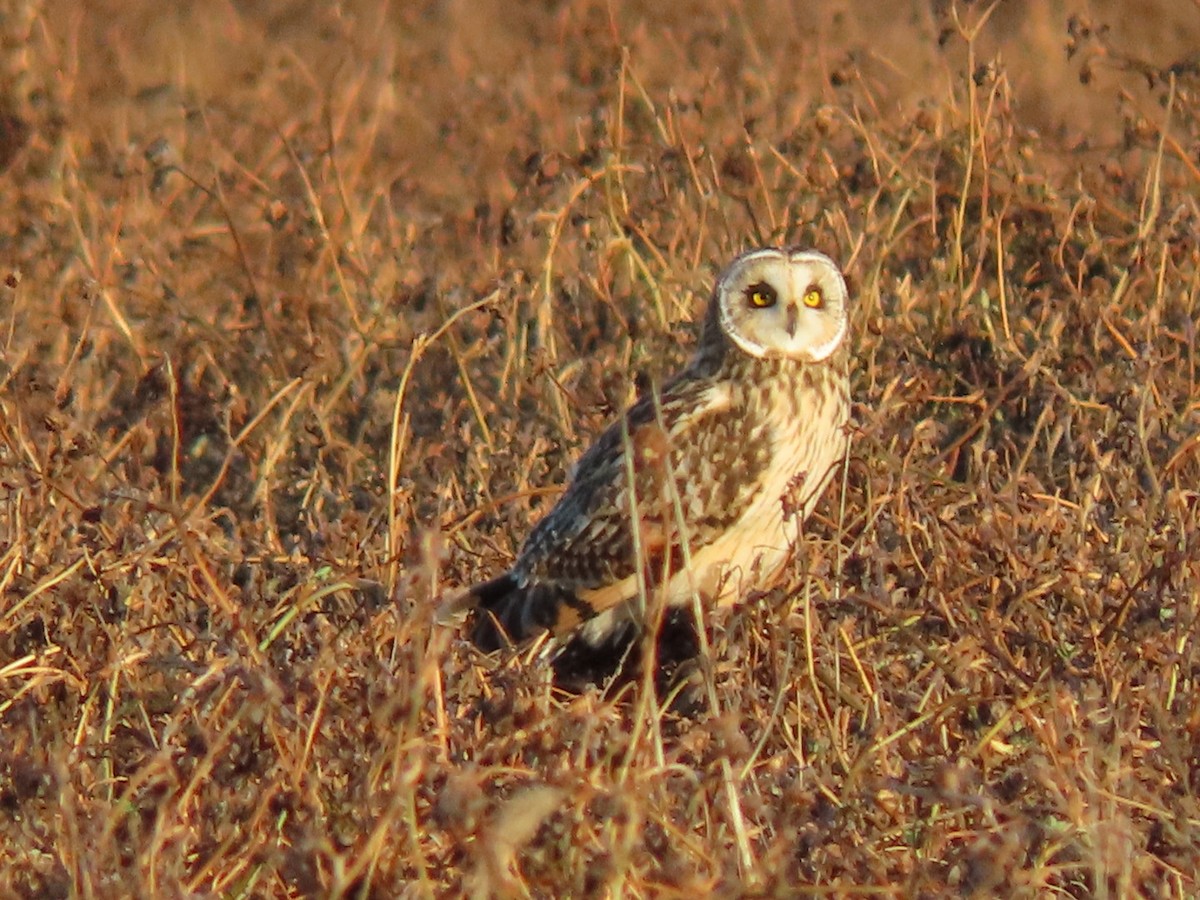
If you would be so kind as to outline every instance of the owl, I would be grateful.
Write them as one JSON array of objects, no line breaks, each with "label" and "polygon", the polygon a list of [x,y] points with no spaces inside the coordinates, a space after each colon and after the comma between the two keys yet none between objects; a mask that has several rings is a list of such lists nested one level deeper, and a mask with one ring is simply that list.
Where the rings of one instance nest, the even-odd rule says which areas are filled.
[{"label": "owl", "polygon": [[678,374],[642,395],[578,460],[563,496],[533,528],[510,570],[449,600],[439,618],[451,622],[472,609],[471,640],[486,652],[548,632],[560,646],[581,642],[584,649],[614,646],[614,637],[644,628],[653,605],[724,604],[768,588],[783,575],[805,520],[847,452],[849,408],[847,288],[838,267],[827,256],[811,250],[763,248],[737,256],[715,283],[693,359]]}]

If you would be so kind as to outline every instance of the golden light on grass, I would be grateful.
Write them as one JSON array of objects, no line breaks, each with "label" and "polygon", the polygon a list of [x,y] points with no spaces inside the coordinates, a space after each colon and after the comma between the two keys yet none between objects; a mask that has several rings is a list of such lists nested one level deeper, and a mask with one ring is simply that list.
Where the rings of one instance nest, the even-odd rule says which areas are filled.
[{"label": "golden light on grass", "polygon": [[[783,895],[1189,897],[1199,892],[1200,402],[1197,398],[1200,29],[1187,2],[907,3],[886,17],[869,1],[534,4],[80,4],[13,2],[0,23],[0,895],[56,897],[547,896],[604,897]],[[802,242],[837,255],[852,281],[855,433],[844,480],[820,504],[786,586],[742,608],[706,612],[705,710],[688,719],[663,706],[647,676],[612,696],[556,690],[539,647],[483,658],[431,621],[442,593],[503,569],[579,453],[649,375],[674,370],[688,356],[714,268],[748,245]]]}]

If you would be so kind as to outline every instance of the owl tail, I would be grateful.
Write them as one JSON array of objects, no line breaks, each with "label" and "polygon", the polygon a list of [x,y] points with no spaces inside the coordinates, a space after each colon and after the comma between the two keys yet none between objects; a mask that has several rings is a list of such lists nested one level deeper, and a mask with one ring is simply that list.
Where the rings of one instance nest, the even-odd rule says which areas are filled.
[{"label": "owl tail", "polygon": [[439,624],[450,625],[461,621],[469,611],[474,610],[469,636],[471,641],[484,652],[491,652],[505,646],[519,644],[545,631],[554,631],[577,619],[581,603],[572,592],[566,589],[539,583],[522,586],[510,572],[472,587],[447,601],[437,613],[436,620]]},{"label": "owl tail", "polygon": [[469,634],[470,640],[482,651],[491,652],[507,645],[520,643],[534,633],[525,623],[525,594],[511,573],[505,574],[469,589],[475,600],[475,611]]}]

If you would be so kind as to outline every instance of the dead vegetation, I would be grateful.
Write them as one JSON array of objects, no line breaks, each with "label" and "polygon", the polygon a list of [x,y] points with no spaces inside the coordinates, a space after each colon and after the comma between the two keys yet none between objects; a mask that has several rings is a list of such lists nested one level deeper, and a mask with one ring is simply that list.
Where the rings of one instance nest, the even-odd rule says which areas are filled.
[{"label": "dead vegetation", "polygon": [[[239,11],[234,5],[14,3],[0,18],[7,95],[0,113],[0,325],[0,893],[13,896],[654,896],[764,894],[1195,896],[1200,847],[1196,618],[1200,605],[1200,413],[1196,347],[1200,154],[1196,61],[1119,3],[1052,18],[1046,5],[920,4],[882,23],[873,4],[693,3],[655,14],[611,5],[309,4],[278,1]],[[683,360],[711,274],[739,248],[773,241],[813,245],[843,261],[854,287],[856,438],[844,484],[827,497],[786,589],[708,622],[717,708],[693,721],[662,714],[636,685],[617,702],[552,692],[544,664],[479,656],[429,622],[440,591],[500,571],[584,445],[630,397],[637,378]]]}]

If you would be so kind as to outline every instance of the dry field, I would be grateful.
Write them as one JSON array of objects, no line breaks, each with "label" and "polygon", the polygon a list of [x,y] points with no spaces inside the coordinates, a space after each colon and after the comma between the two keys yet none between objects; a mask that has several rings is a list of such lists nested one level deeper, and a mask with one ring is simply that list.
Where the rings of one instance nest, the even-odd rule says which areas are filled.
[{"label": "dry field", "polygon": [[[1200,314],[1200,6],[1193,0],[1000,3],[730,0],[680,2],[187,2],[8,0],[0,23],[0,897],[835,896],[1195,897],[1200,891],[1200,403],[1197,319]],[[712,702],[692,718],[665,711],[640,680],[613,694],[556,691],[543,661],[480,655],[431,619],[444,591],[500,572],[561,484],[573,459],[644,380],[686,359],[713,274],[741,248],[779,242],[813,245],[843,262],[853,291],[855,438],[845,477],[824,497],[788,583],[759,602],[708,617]]]}]

